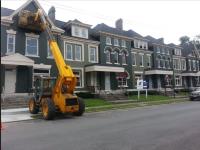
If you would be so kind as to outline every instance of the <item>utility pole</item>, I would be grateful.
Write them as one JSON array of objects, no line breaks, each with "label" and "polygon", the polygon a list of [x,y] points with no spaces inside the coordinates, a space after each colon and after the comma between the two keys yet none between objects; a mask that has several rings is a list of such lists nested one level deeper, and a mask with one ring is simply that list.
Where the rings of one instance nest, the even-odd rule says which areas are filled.
[{"label": "utility pole", "polygon": [[172,62],[173,76],[173,95],[175,99],[175,75],[174,64],[173,53],[172,56]]}]

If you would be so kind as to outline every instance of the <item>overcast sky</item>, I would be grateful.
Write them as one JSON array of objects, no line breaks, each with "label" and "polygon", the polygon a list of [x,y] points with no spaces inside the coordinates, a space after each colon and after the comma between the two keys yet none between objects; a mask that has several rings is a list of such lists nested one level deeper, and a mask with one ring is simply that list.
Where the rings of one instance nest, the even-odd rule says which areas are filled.
[{"label": "overcast sky", "polygon": [[[47,13],[51,6],[55,6],[56,10],[56,19],[64,21],[75,19],[75,18],[85,23],[95,26],[96,24],[103,23],[113,27],[115,26],[115,21],[119,18],[123,19],[124,30],[128,30],[131,29],[137,32],[143,36],[150,35],[156,38],[164,37],[165,43],[172,43],[179,44],[179,37],[186,35],[193,37],[198,34],[200,34],[200,1],[190,1],[192,0],[184,1],[179,0],[175,1],[154,1],[150,0],[146,1],[142,0],[135,1],[113,0],[108,1],[97,0],[89,1],[83,0],[79,1],[77,0],[73,1],[65,0],[38,0]],[[16,9],[28,0],[1,0],[1,6],[12,9]]]}]

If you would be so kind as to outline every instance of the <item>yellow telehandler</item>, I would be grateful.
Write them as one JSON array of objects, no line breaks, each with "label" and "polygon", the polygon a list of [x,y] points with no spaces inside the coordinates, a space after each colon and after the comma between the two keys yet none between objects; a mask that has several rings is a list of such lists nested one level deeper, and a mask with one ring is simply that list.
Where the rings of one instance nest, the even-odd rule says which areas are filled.
[{"label": "yellow telehandler", "polygon": [[71,113],[76,116],[80,116],[84,113],[85,109],[85,105],[83,100],[75,95],[74,92],[76,84],[76,78],[70,66],[66,64],[56,41],[51,31],[51,26],[47,18],[39,8],[37,12],[31,12],[26,10],[22,10],[19,14],[19,18],[18,23],[19,27],[44,32],[46,33],[49,43],[51,51],[55,61],[59,73],[58,78],[46,77],[37,77],[34,82],[35,87],[34,90],[34,95],[29,101],[29,111],[33,114],[37,114],[41,110],[44,119],[49,120],[54,119],[56,112],[58,111],[62,113]]}]

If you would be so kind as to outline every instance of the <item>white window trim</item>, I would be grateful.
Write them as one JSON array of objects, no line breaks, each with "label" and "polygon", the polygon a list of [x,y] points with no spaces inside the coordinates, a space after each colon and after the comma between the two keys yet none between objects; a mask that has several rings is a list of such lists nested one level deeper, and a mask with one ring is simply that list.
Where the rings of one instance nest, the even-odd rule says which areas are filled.
[{"label": "white window trim", "polygon": [[[111,52],[109,51],[104,54],[106,54],[106,63],[109,64],[113,64],[111,62]],[[110,55],[109,59],[110,61],[107,61],[107,53],[109,52],[109,57]]]},{"label": "white window trim", "polygon": [[[121,47],[126,48],[127,47],[126,44],[126,40],[121,40],[121,46]],[[122,45],[123,41],[124,43],[124,45]]]},{"label": "white window trim", "polygon": [[133,66],[137,66],[136,55],[136,53],[134,52],[131,53],[134,55],[135,59],[134,60],[135,64],[133,65],[133,61],[132,63],[132,67]]},{"label": "white window trim", "polygon": [[[122,62],[122,65],[128,65],[127,62],[127,55],[124,53],[123,53],[125,57],[126,63],[124,63]],[[122,53],[121,56],[122,57],[123,57]],[[120,59],[122,60],[122,58]]]},{"label": "white window trim", "polygon": [[148,60],[149,66],[147,64],[147,68],[151,68],[152,64],[151,66],[151,55],[147,54],[146,54]]},{"label": "white window trim", "polygon": [[[111,37],[107,36],[106,39],[106,45],[112,45],[112,41]],[[110,40],[110,43],[107,43],[107,38],[111,39]]]},{"label": "white window trim", "polygon": [[[66,44],[77,45],[81,45],[82,47],[82,60],[80,61],[77,62],[83,62],[84,60],[84,50],[85,52],[84,48],[84,44],[80,42],[76,42],[69,40],[70,41],[66,40],[62,43],[64,43],[64,51],[65,49]],[[78,60],[74,60],[73,55],[73,53],[72,54],[72,60],[68,59],[64,59],[67,60],[72,61],[76,61]],[[73,51],[73,47],[72,46],[72,51]]]},{"label": "white window trim", "polygon": [[[76,37],[85,38],[83,39],[88,39],[88,29],[86,28],[81,27],[72,25],[72,29],[71,33],[72,31],[72,36]],[[86,30],[86,37],[83,36],[82,31],[85,30]],[[79,29],[78,30],[78,35],[75,34],[75,28]]]},{"label": "white window trim", "polygon": [[[89,62],[94,63],[98,63],[99,62],[98,53],[98,46],[96,45],[88,45],[88,54]],[[90,47],[95,47],[96,49],[96,61],[91,61],[90,56]]]},{"label": "white window trim", "polygon": [[[115,38],[114,39],[114,46],[119,46],[119,39]],[[118,41],[116,45],[115,43],[115,39],[116,40]]]},{"label": "white window trim", "polygon": [[73,66],[72,71],[75,70],[81,70],[81,76],[82,74],[81,79],[82,81],[81,86],[77,86],[75,87],[76,89],[79,88],[84,88],[85,87],[84,82],[84,71],[83,73],[84,69],[82,68],[74,67]]},{"label": "white window trim", "polygon": [[128,87],[127,81],[128,83],[127,79],[128,80],[126,77],[126,85],[119,85],[119,80],[118,83],[118,88],[124,87]]},{"label": "white window trim", "polygon": [[[15,53],[15,48],[16,40],[16,36],[17,35],[13,34],[7,32],[7,49],[6,54],[11,54]],[[13,36],[13,51],[12,52],[8,52],[8,42],[9,36]]]},{"label": "white window trim", "polygon": [[[69,61],[73,61],[73,48],[71,42],[70,44],[66,43],[64,49],[64,59]],[[71,48],[72,59],[68,59],[66,55],[67,48],[66,50],[67,46],[68,44]]]},{"label": "white window trim", "polygon": [[144,67],[144,54],[143,53],[139,53],[140,56],[142,56],[142,65],[140,65],[140,67]]},{"label": "white window trim", "polygon": [[[75,47],[74,54],[75,54],[74,57],[74,61],[82,62],[83,61],[82,58],[83,56],[82,51],[82,47],[84,46],[77,44],[75,44],[74,47]],[[81,51],[80,58],[81,56],[80,60],[76,58],[76,47],[77,47],[80,46],[81,48],[81,50],[80,53]]]},{"label": "white window trim", "polygon": [[[25,56],[32,57],[39,57],[39,35],[37,35],[26,33],[26,41],[25,50],[26,48],[25,52]],[[37,54],[35,55],[31,55],[27,54],[27,39],[36,39],[37,41]]]},{"label": "white window trim", "polygon": [[113,63],[115,64],[119,64],[119,52],[115,51],[113,54],[115,59],[115,54],[117,53],[118,54],[117,56],[118,60],[117,58],[117,63]]}]

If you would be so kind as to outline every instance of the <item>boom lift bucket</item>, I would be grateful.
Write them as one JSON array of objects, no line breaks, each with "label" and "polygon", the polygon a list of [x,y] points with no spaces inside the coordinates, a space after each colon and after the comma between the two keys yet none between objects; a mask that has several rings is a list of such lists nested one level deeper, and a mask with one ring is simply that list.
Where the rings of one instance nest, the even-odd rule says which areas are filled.
[{"label": "boom lift bucket", "polygon": [[[40,31],[40,32],[45,30],[45,24],[42,23],[39,16],[38,15],[37,17],[38,13],[34,13],[27,10],[24,10],[20,11],[20,12],[18,16],[19,17],[18,20],[18,25],[19,27],[27,29],[36,31]],[[34,19],[37,18],[37,20]]]}]

